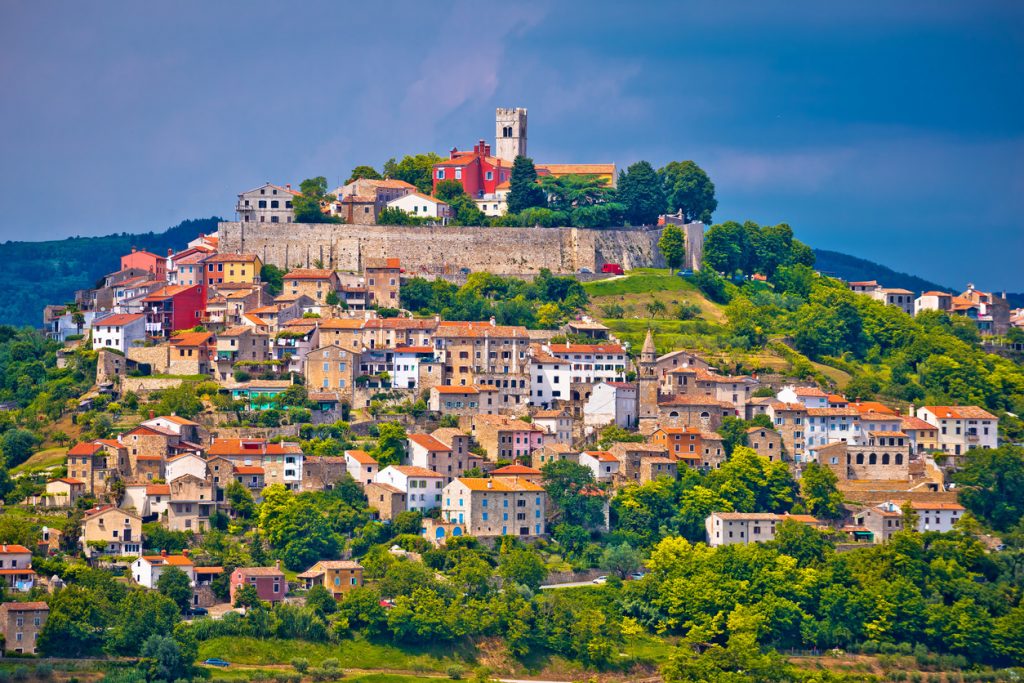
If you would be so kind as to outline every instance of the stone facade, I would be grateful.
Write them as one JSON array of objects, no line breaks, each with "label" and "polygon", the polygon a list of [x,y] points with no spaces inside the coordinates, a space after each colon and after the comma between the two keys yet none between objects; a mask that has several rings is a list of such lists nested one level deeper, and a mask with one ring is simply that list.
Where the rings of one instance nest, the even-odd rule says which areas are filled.
[{"label": "stone facade", "polygon": [[437,226],[388,226],[341,224],[285,224],[224,222],[219,225],[220,246],[224,250],[257,254],[264,262],[282,267],[301,264],[308,268],[318,259],[327,268],[361,273],[368,259],[398,258],[407,272],[443,274],[465,267],[473,271],[485,270],[498,274],[535,274],[545,267],[557,273],[574,273],[585,267],[598,273],[604,263],[617,263],[627,269],[639,267],[664,267],[664,260],[657,248],[660,230],[618,229],[597,230],[570,228],[492,228]]}]

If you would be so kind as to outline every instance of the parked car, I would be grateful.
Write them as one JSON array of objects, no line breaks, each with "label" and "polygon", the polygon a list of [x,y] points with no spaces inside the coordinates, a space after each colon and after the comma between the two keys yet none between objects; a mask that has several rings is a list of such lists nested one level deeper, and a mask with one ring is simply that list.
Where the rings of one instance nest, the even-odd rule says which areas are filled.
[{"label": "parked car", "polygon": [[605,574],[601,576],[596,577],[598,578],[593,579],[593,583],[596,584],[603,584],[607,582],[608,578]]},{"label": "parked car", "polygon": [[693,275],[693,271],[691,270],[681,270],[676,273],[681,277],[689,277]]},{"label": "parked car", "polygon": [[591,268],[587,267],[581,267],[578,272],[582,274],[593,274],[594,271]]},{"label": "parked car", "polygon": [[629,577],[632,580],[638,580],[643,578],[647,575],[643,572],[641,572],[637,571],[630,574]]},{"label": "parked car", "polygon": [[206,608],[195,606],[186,611],[186,615],[191,617],[200,616],[204,616],[208,615],[208,611]]},{"label": "parked car", "polygon": [[203,661],[203,665],[222,667],[229,667],[230,663],[225,660],[218,658],[210,658]]},{"label": "parked car", "polygon": [[601,273],[609,273],[617,275],[624,275],[624,271],[620,264],[614,263],[606,263],[602,266]]}]

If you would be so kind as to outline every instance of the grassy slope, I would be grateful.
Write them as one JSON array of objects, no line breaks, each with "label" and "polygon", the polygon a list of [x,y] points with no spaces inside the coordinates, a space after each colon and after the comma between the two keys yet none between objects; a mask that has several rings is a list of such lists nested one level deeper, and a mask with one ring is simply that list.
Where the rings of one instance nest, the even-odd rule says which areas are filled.
[{"label": "grassy slope", "polygon": [[219,218],[186,221],[161,233],[123,234],[38,242],[7,242],[0,245],[0,261],[8,265],[5,274],[5,296],[0,297],[0,324],[40,325],[43,306],[50,303],[58,304],[73,300],[74,290],[92,287],[99,277],[119,269],[120,256],[135,247],[164,255],[168,248],[179,250],[201,233],[215,233]]},{"label": "grassy slope", "polygon": [[35,473],[62,465],[66,459],[67,448],[50,448],[36,453],[31,456],[25,461],[11,470],[11,475],[16,475],[26,473]]},{"label": "grassy slope", "polygon": [[343,667],[363,669],[387,669],[427,671],[443,671],[452,663],[465,663],[466,659],[449,648],[403,648],[361,640],[344,641],[335,645],[293,640],[259,639],[235,637],[220,637],[200,643],[199,660],[215,657],[221,658],[233,663],[258,665],[287,664],[294,658],[304,658],[316,665],[329,658],[338,659]]}]

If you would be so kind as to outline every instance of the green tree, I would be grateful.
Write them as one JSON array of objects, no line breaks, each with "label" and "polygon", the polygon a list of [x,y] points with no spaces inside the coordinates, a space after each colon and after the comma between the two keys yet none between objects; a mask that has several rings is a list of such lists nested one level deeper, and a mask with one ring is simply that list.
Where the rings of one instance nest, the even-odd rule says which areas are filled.
[{"label": "green tree", "polygon": [[272,264],[264,264],[261,269],[260,276],[261,282],[265,283],[268,294],[277,295],[281,293],[283,289],[283,278],[287,271]]},{"label": "green tree", "polygon": [[148,680],[178,681],[188,678],[192,668],[191,663],[183,653],[181,647],[175,639],[166,635],[154,634],[145,640],[141,647],[142,667],[149,669]]},{"label": "green tree", "polygon": [[327,294],[325,298],[325,303],[329,306],[339,306],[340,300],[337,291],[331,289]]},{"label": "green tree", "polygon": [[550,501],[560,513],[561,520],[568,524],[592,528],[603,523],[604,496],[594,485],[593,473],[588,467],[566,460],[549,462],[541,468],[543,475],[543,485]]},{"label": "green tree", "polygon": [[801,566],[805,566],[813,562],[822,562],[826,560],[830,551],[834,550],[834,545],[825,533],[806,524],[789,519],[785,519],[777,525],[775,537],[772,543],[778,548],[780,552],[795,558],[800,562]]},{"label": "green tree", "polygon": [[544,191],[537,181],[537,173],[532,159],[524,156],[517,156],[513,163],[513,167],[510,180],[510,189],[507,199],[508,213],[516,214],[533,207],[547,207],[547,201]]},{"label": "green tree", "polygon": [[308,591],[306,599],[306,606],[324,616],[332,614],[337,611],[337,604],[331,592],[327,590],[324,586],[316,585]]},{"label": "green tree", "polygon": [[371,454],[377,461],[380,468],[401,463],[404,457],[407,434],[405,428],[398,422],[387,422],[379,425],[379,434],[376,447],[372,449]]},{"label": "green tree", "polygon": [[541,558],[532,550],[524,549],[514,549],[502,554],[499,561],[498,572],[505,581],[519,584],[536,591],[547,576],[547,571]]},{"label": "green tree", "polygon": [[801,494],[808,512],[818,517],[828,519],[837,519],[843,516],[844,512],[843,507],[844,499],[838,488],[838,479],[832,469],[812,461],[805,468],[800,481]]},{"label": "green tree", "polygon": [[[181,604],[162,591],[156,592],[136,589],[130,591],[118,605],[107,634],[106,649],[113,654],[132,656],[139,654],[139,648],[146,639],[154,635],[163,635],[171,633],[180,619]],[[188,595],[185,599],[186,606],[191,597],[191,589],[188,585],[188,579],[181,570],[173,568],[185,578]]]},{"label": "green tree", "polygon": [[98,592],[81,587],[72,585],[58,592],[50,601],[50,612],[38,639],[38,648],[44,655],[74,658],[100,655],[104,638],[104,631],[110,620],[112,608],[107,598]]},{"label": "green tree", "polygon": [[961,458],[961,468],[952,475],[958,486],[959,502],[973,514],[996,530],[1004,532],[1020,524],[1024,510],[1024,447],[1006,445],[993,449],[972,449]]},{"label": "green tree", "polygon": [[468,197],[463,186],[459,181],[450,179],[438,182],[434,191],[434,196],[438,199],[445,202],[450,203],[457,198],[462,197]]},{"label": "green tree", "polygon": [[639,161],[629,166],[625,172],[620,172],[617,191],[617,198],[625,207],[625,216],[627,221],[634,226],[655,224],[660,214],[665,212],[665,198],[662,184],[650,163],[646,161]]},{"label": "green tree", "polygon": [[164,569],[160,574],[157,584],[158,592],[174,601],[180,610],[185,610],[190,606],[192,595],[191,583],[186,573],[180,569],[172,566]]},{"label": "green tree", "polygon": [[338,218],[323,213],[322,207],[326,204],[335,200],[335,196],[327,193],[327,181],[325,177],[320,176],[303,180],[300,186],[301,194],[293,197],[292,202],[296,223],[337,223],[342,221]]},{"label": "green tree", "polygon": [[564,176],[545,176],[539,179],[541,187],[548,197],[548,205],[553,209],[559,211],[569,211],[574,208],[599,204],[609,201],[614,195],[614,191],[608,185],[607,179],[596,175],[581,175],[572,174]]},{"label": "green tree", "polygon": [[603,551],[600,561],[600,567],[607,571],[613,572],[621,578],[626,578],[629,574],[638,570],[642,565],[642,553],[627,543],[616,545],[610,545]]},{"label": "green tree", "polygon": [[[346,185],[356,180],[361,179],[378,180],[382,179],[382,175],[371,166],[367,165],[359,165],[354,168],[345,183]],[[326,192],[326,183],[324,189]]]},{"label": "green tree", "polygon": [[670,270],[678,269],[683,263],[686,253],[686,247],[684,235],[680,229],[674,225],[666,225],[658,242],[658,247]]},{"label": "green tree", "polygon": [[248,487],[242,484],[237,480],[232,480],[224,489],[225,498],[236,515],[243,519],[248,519],[252,518],[256,510],[256,505],[252,494]]},{"label": "green tree", "polygon": [[431,194],[433,187],[433,165],[444,160],[432,151],[428,153],[404,156],[397,164],[394,159],[388,160],[384,165],[383,170],[386,177],[404,181],[416,186],[421,193]]},{"label": "green tree", "polygon": [[713,212],[717,209],[718,203],[715,197],[715,186],[705,172],[693,161],[671,162],[657,172],[663,183],[669,213],[675,213],[681,210],[686,220],[710,224]]},{"label": "green tree", "polygon": [[233,606],[239,608],[250,608],[260,606],[262,602],[259,597],[256,587],[247,583],[236,589]]},{"label": "green tree", "polygon": [[3,454],[5,463],[8,468],[12,468],[22,463],[30,457],[38,443],[37,438],[33,432],[22,428],[14,428],[4,433],[0,440],[0,448]]}]

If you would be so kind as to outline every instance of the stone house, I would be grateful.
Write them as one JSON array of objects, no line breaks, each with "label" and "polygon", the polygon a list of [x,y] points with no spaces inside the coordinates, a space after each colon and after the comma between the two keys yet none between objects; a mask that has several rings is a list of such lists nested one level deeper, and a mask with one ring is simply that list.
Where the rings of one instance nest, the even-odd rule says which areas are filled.
[{"label": "stone house", "polygon": [[445,487],[441,518],[445,521],[464,525],[465,533],[479,537],[492,537],[511,535],[526,537],[541,536],[545,533],[546,494],[542,486],[521,477],[511,476],[487,479],[481,478],[457,478]]},{"label": "stone house", "polygon": [[119,472],[116,455],[112,456],[108,449],[103,444],[96,442],[83,442],[74,445],[67,453],[67,465],[68,477],[85,482],[86,492],[96,496],[100,496],[107,492],[110,483],[119,476]]},{"label": "stone house", "polygon": [[[643,482],[651,480],[642,478],[642,463],[652,458],[661,459],[668,457],[668,451],[664,446],[653,444],[617,442],[612,444],[607,450],[618,460],[620,465],[618,475],[620,480],[627,482]],[[663,470],[667,473],[667,468],[654,468],[655,473]],[[672,459],[673,464],[676,459]]]},{"label": "stone house", "polygon": [[0,604],[0,625],[4,638],[4,651],[22,654],[35,654],[38,636],[45,625],[49,612],[49,608],[46,602],[38,601],[34,602],[7,602]]},{"label": "stone house", "polygon": [[725,460],[725,449],[722,437],[715,432],[704,431],[696,427],[658,427],[649,438],[649,442],[664,449],[670,457],[683,461],[689,466],[694,468],[717,469]]},{"label": "stone house", "polygon": [[498,326],[492,317],[491,322],[465,322],[443,321],[438,325],[434,339],[439,358],[444,364],[445,377],[451,385],[466,386],[477,384],[476,378],[477,374],[526,375],[529,365],[527,354],[529,347],[529,335],[524,326]]},{"label": "stone house", "polygon": [[530,465],[535,468],[540,469],[551,462],[566,460],[578,463],[580,452],[568,445],[555,443],[556,444],[547,444],[540,449],[536,450],[532,453]]},{"label": "stone house", "polygon": [[488,458],[492,461],[505,460],[523,460],[529,463],[532,453],[544,446],[544,432],[540,427],[522,420],[501,415],[476,414],[472,421],[472,435],[477,444],[485,450]]},{"label": "stone house", "polygon": [[705,521],[707,542],[710,547],[771,541],[775,538],[777,524],[785,520],[790,520],[816,527],[821,526],[820,521],[810,515],[802,515],[763,513],[714,512]]},{"label": "stone house", "polygon": [[209,528],[210,516],[218,509],[212,483],[191,474],[187,474],[170,481],[170,497],[165,524],[170,531],[202,532]]},{"label": "stone house", "polygon": [[[269,335],[260,332],[254,328],[243,325],[239,325],[230,328],[218,334],[216,342],[216,365],[218,378],[223,380],[231,377],[237,363],[253,363],[264,362],[270,359],[269,340]],[[259,366],[251,368],[242,367],[259,373]]]},{"label": "stone house", "polygon": [[383,483],[391,485],[407,495],[406,506],[408,510],[415,510],[425,513],[429,510],[441,506],[441,493],[444,486],[445,477],[440,474],[429,469],[406,465],[392,465],[380,470],[375,479],[376,483]]},{"label": "stone house", "polygon": [[322,586],[332,593],[336,599],[348,592],[363,585],[363,568],[358,562],[350,560],[331,560],[318,562],[304,572],[298,574],[296,578],[304,582],[304,586],[307,590],[317,585]]},{"label": "stone house", "polygon": [[771,462],[779,461],[784,459],[784,449],[781,435],[776,431],[772,429],[761,427],[751,427],[745,431],[747,441],[747,445],[761,456],[768,458]]},{"label": "stone house", "polygon": [[700,396],[675,395],[670,397],[659,396],[658,405],[658,424],[662,426],[683,427],[698,427],[705,431],[715,431],[721,426],[723,418],[737,415],[736,408],[730,403]]},{"label": "stone house", "polygon": [[98,555],[117,556],[140,556],[142,551],[142,517],[134,512],[109,505],[92,508],[84,514],[81,525],[82,531],[80,542],[86,557],[94,557]]},{"label": "stone house", "polygon": [[266,183],[261,186],[239,194],[236,206],[236,212],[241,222],[256,223],[294,223],[293,197],[302,194],[292,189],[290,185],[280,186]]},{"label": "stone house", "polygon": [[612,454],[606,451],[582,451],[579,456],[579,464],[583,465],[591,469],[594,475],[594,479],[599,482],[609,482],[616,478],[619,474],[621,465],[618,459]]},{"label": "stone house", "polygon": [[303,461],[302,490],[309,491],[318,491],[331,490],[348,475],[347,468],[347,459],[343,456],[304,456]]},{"label": "stone house", "polygon": [[341,285],[339,277],[336,271],[330,269],[300,268],[289,271],[283,278],[284,293],[294,296],[306,295],[315,302],[321,304],[326,304],[329,292],[337,293]]},{"label": "stone house", "polygon": [[574,419],[566,410],[540,410],[533,414],[532,419],[533,423],[545,431],[544,440],[545,445],[559,443],[571,445]]},{"label": "stone house", "polygon": [[306,357],[304,365],[304,374],[306,381],[306,386],[311,390],[336,391],[340,396],[345,397],[351,402],[357,374],[357,357],[350,351],[337,345],[332,344],[309,352]]},{"label": "stone house", "polygon": [[369,301],[369,305],[384,308],[397,308],[399,304],[399,299],[401,271],[400,260],[396,258],[385,258],[381,259],[369,259],[364,270]]},{"label": "stone house", "polygon": [[379,519],[385,521],[393,519],[398,513],[406,511],[406,494],[401,490],[389,484],[372,482],[364,485],[364,492],[367,497],[370,507],[376,510]]},{"label": "stone house", "polygon": [[460,416],[475,416],[479,414],[492,415],[496,414],[499,408],[495,399],[498,389],[473,385],[467,386],[456,385],[454,386],[434,386],[430,388],[428,406],[431,411]]}]

